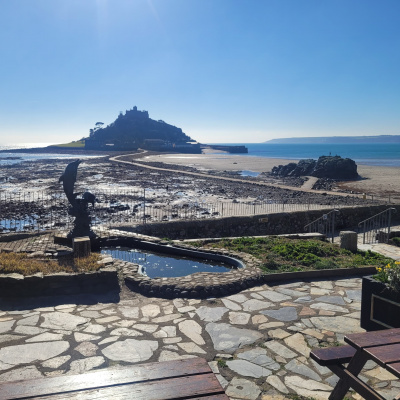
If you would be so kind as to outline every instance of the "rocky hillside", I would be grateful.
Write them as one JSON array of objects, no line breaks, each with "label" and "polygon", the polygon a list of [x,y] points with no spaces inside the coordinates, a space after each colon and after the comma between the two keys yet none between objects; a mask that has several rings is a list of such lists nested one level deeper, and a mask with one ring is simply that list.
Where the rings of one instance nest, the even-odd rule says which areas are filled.
[{"label": "rocky hillside", "polygon": [[301,160],[297,163],[291,163],[284,165],[275,166],[271,171],[271,175],[279,177],[289,177],[312,176],[320,178],[326,178],[338,180],[351,180],[358,179],[357,166],[355,162],[348,158],[343,158],[339,156],[322,156],[317,160],[309,159]]}]

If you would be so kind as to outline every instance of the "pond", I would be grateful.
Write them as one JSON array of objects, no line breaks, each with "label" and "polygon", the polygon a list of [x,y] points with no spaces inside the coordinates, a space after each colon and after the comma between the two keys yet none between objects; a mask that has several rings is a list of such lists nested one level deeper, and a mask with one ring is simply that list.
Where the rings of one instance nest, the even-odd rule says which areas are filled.
[{"label": "pond", "polygon": [[210,260],[169,254],[165,254],[142,249],[117,246],[115,247],[102,247],[101,254],[110,254],[113,258],[138,264],[142,267],[142,273],[150,278],[169,277],[177,277],[186,276],[198,272],[229,272],[234,266],[227,263],[214,260]]}]

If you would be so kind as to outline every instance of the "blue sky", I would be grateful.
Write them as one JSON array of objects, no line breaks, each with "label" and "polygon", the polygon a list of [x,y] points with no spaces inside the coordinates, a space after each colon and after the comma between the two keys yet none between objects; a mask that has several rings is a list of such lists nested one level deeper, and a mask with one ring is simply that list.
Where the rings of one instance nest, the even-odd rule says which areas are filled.
[{"label": "blue sky", "polygon": [[0,0],[0,143],[31,142],[61,143],[85,137],[98,121],[108,124],[114,121],[118,114],[136,105],[139,110],[148,110],[151,118],[178,126],[191,137],[205,143],[232,142],[260,142],[280,137],[400,134],[400,0],[130,0]]}]

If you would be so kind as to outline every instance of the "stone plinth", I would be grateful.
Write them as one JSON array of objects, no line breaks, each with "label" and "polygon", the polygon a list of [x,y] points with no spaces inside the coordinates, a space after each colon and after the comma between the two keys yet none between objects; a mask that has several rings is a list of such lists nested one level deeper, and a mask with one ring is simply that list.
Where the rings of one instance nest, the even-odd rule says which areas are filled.
[{"label": "stone plinth", "polygon": [[88,257],[91,253],[91,245],[90,238],[87,236],[83,236],[85,237],[81,237],[73,238],[73,250],[74,258],[79,258]]},{"label": "stone plinth", "polygon": [[353,231],[340,231],[340,247],[347,250],[354,252],[358,251],[357,250],[357,233]]}]

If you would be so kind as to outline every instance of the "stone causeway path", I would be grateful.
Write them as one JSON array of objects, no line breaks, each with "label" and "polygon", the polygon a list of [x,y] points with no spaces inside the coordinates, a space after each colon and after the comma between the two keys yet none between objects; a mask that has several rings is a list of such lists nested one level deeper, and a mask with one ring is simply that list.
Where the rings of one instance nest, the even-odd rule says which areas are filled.
[{"label": "stone causeway path", "polygon": [[[362,331],[359,325],[360,315],[361,277],[345,279],[285,283],[274,286],[266,285],[252,288],[230,296],[203,300],[187,299],[166,300],[157,298],[150,298],[123,290],[119,300],[101,300],[71,297],[60,299],[28,299],[0,303],[0,382],[66,374],[80,374],[97,368],[115,368],[132,364],[203,356],[207,360],[231,399],[285,399],[294,394],[316,399],[327,399],[337,379],[329,370],[314,363],[309,357],[311,347],[336,345],[342,343],[344,334]],[[400,384],[396,378],[373,363],[369,361],[361,378],[373,385],[387,398],[392,398],[400,392]],[[353,399],[361,399],[358,395],[352,394]]]}]

